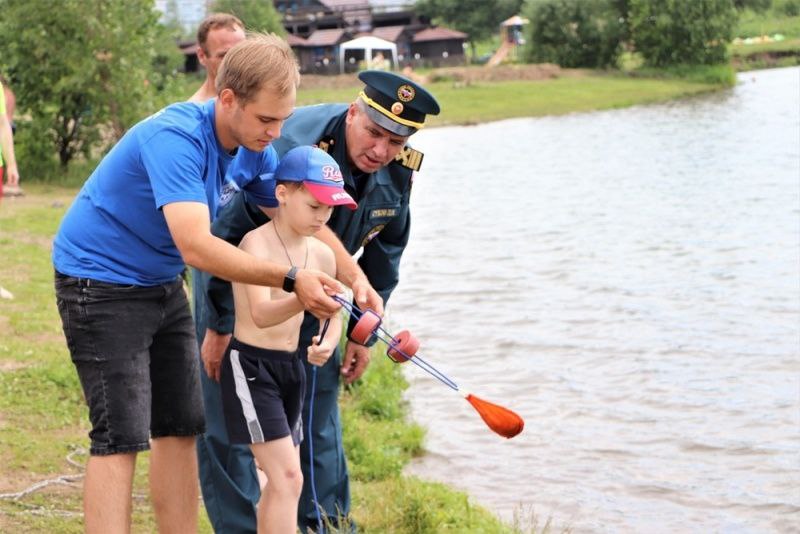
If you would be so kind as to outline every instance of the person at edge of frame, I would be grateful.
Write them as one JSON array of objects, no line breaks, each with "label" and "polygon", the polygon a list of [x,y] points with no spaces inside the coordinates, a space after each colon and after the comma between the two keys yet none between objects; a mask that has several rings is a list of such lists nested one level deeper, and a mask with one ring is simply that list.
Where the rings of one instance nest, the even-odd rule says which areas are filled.
[{"label": "person at edge of frame", "polygon": [[[355,212],[336,208],[329,224],[351,255],[363,248],[358,264],[385,304],[398,282],[400,258],[409,238],[409,204],[413,172],[419,169],[423,154],[405,145],[409,136],[423,127],[426,115],[439,114],[439,106],[434,97],[417,83],[391,72],[365,71],[358,76],[366,85],[352,103],[299,107],[285,125],[282,139],[274,144],[280,155],[299,145],[315,144],[332,155],[341,168],[347,190],[359,205]],[[219,364],[233,328],[233,306],[229,283],[206,276],[196,279],[194,290],[198,334],[201,338],[201,353],[206,374],[202,380],[208,430],[198,439],[199,463],[202,490],[212,523],[218,533],[255,533],[255,507],[259,491],[252,456],[247,448],[228,444],[219,396]],[[304,480],[297,521],[302,533],[318,528],[310,484],[314,483],[322,512],[334,527],[355,530],[350,514],[349,478],[343,449],[338,403],[339,378],[348,384],[360,378],[369,363],[369,348],[348,340],[343,355],[338,351],[317,373],[317,388],[312,398],[309,387],[303,412],[303,428],[312,428],[315,480],[311,481],[308,438],[301,444],[301,462]],[[211,229],[213,233],[235,245],[247,232],[269,220],[245,195],[237,194]],[[300,347],[307,347],[316,330],[317,321],[307,313],[301,331]],[[308,422],[309,408],[313,402],[314,421]],[[307,369],[306,355],[300,351]],[[351,319],[348,334],[355,323]],[[348,524],[338,525],[340,518]],[[359,300],[356,307],[365,308]]]},{"label": "person at edge of frame", "polygon": [[217,96],[216,85],[216,78],[219,67],[228,51],[234,46],[246,38],[245,27],[241,20],[233,15],[222,13],[212,13],[202,20],[198,28],[197,35],[197,52],[198,60],[206,71],[206,77],[203,83],[187,101],[201,103]]}]

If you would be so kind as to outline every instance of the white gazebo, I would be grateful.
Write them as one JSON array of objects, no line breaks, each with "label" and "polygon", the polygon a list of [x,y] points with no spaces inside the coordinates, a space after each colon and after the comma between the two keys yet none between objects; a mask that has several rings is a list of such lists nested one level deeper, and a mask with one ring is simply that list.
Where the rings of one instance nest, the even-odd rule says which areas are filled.
[{"label": "white gazebo", "polygon": [[365,59],[368,64],[372,61],[374,51],[386,52],[387,51],[391,53],[391,63],[394,69],[398,69],[397,46],[392,42],[372,36],[364,36],[339,44],[340,62],[340,72],[344,73],[345,65],[345,52],[348,50],[364,50]]}]

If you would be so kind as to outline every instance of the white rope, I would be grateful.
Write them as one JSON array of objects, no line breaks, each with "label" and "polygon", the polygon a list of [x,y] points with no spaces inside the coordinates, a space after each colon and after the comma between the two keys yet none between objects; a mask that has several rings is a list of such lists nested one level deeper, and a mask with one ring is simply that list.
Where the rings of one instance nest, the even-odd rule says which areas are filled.
[{"label": "white rope", "polygon": [[[72,475],[65,474],[54,478],[38,482],[21,491],[13,493],[6,493],[0,494],[0,499],[17,501],[24,497],[33,493],[43,488],[53,485],[65,485],[70,486],[72,483],[81,479],[85,476],[84,473]],[[76,462],[72,457],[77,454],[86,454],[86,450],[81,448],[77,448],[67,455],[66,460],[69,464],[82,471],[84,470],[84,466]]]}]

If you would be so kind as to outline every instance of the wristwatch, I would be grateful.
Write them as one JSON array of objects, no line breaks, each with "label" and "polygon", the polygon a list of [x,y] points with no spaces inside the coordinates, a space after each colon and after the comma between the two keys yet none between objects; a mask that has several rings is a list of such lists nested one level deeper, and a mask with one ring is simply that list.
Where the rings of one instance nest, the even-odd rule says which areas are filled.
[{"label": "wristwatch", "polygon": [[297,273],[298,269],[296,266],[291,266],[290,270],[287,273],[284,278],[282,288],[286,292],[293,292]]}]

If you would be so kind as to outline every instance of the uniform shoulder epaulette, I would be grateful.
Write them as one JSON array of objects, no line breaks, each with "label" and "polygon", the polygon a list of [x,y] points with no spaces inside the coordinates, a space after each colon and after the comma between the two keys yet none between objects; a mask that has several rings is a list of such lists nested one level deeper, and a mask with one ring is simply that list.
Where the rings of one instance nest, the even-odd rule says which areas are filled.
[{"label": "uniform shoulder epaulette", "polygon": [[398,154],[395,158],[395,162],[404,167],[415,171],[419,171],[424,155],[423,153],[408,146],[405,146]]}]

